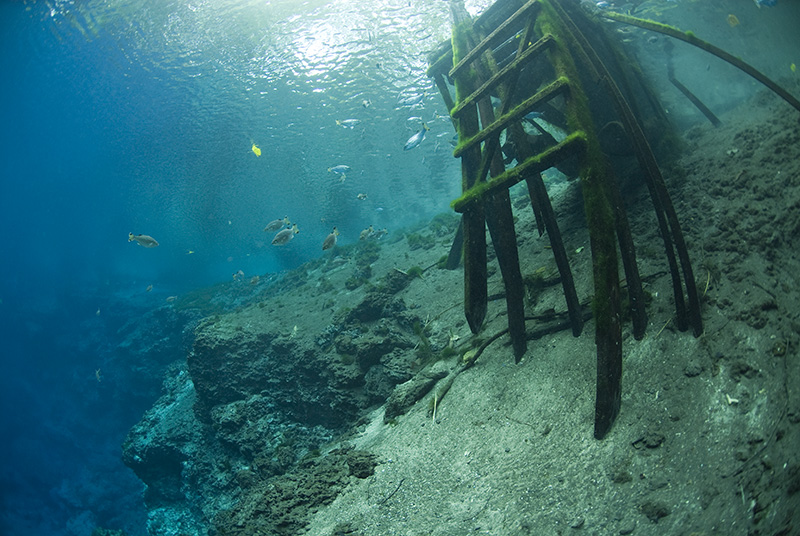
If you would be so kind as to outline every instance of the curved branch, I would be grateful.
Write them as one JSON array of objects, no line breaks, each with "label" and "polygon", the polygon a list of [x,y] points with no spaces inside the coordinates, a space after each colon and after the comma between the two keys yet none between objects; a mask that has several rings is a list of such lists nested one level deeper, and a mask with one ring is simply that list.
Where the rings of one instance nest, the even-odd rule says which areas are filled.
[{"label": "curved branch", "polygon": [[611,11],[603,11],[600,15],[606,18],[666,35],[685,42],[701,49],[731,64],[762,83],[800,112],[800,101],[793,96],[771,79],[749,64],[719,48],[695,36],[693,32],[683,32],[672,26]]}]

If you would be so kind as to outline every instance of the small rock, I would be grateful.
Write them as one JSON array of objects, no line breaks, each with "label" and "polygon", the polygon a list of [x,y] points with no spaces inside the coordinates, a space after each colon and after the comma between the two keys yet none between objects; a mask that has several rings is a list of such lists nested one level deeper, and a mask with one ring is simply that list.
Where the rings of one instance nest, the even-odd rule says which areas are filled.
[{"label": "small rock", "polygon": [[699,375],[703,372],[704,368],[697,360],[693,360],[688,363],[684,369],[684,374],[688,377],[695,377]]},{"label": "small rock", "polygon": [[644,447],[652,449],[660,446],[665,440],[665,436],[661,433],[648,431],[645,435],[633,442],[634,448],[639,449]]},{"label": "small rock", "polygon": [[585,522],[585,518],[581,517],[571,522],[570,527],[574,529],[578,529],[582,528]]},{"label": "small rock", "polygon": [[758,370],[753,367],[748,363],[740,359],[733,362],[730,367],[730,376],[734,381],[739,382],[744,378],[751,379],[758,374]]},{"label": "small rock", "polygon": [[645,515],[651,522],[656,523],[662,518],[667,516],[671,513],[667,505],[659,501],[648,501],[640,505],[639,509],[641,513]]}]

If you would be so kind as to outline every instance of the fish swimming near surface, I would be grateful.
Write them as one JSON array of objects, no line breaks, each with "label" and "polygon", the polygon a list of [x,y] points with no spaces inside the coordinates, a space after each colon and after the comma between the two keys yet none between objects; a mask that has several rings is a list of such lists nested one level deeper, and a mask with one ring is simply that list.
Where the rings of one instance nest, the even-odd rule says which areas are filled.
[{"label": "fish swimming near surface", "polygon": [[290,221],[287,216],[282,219],[277,219],[270,221],[265,227],[263,231],[268,232],[280,230],[284,225],[290,225]]},{"label": "fish swimming near surface", "polygon": [[331,248],[335,246],[337,242],[337,237],[339,234],[339,232],[335,226],[332,231],[325,239],[322,245],[322,250],[326,250]]},{"label": "fish swimming near surface", "polygon": [[360,123],[361,121],[357,119],[346,119],[342,120],[336,120],[336,124],[343,127],[352,129]]},{"label": "fish swimming near surface", "polygon": [[398,96],[397,104],[400,106],[406,106],[411,107],[421,103],[425,96],[424,92],[420,94],[412,93]]},{"label": "fish swimming near surface", "polygon": [[410,150],[419,146],[421,142],[425,139],[425,135],[429,128],[424,122],[422,125],[422,129],[408,139],[404,147],[404,151]]},{"label": "fish swimming near surface", "polygon": [[346,165],[337,165],[332,167],[328,168],[328,172],[331,172],[340,176],[340,181],[343,182],[346,178],[346,174],[352,169]]},{"label": "fish swimming near surface", "polygon": [[296,224],[293,224],[291,228],[284,229],[276,234],[272,241],[272,245],[284,245],[293,239],[295,234],[299,233],[299,230]]},{"label": "fish swimming near surface", "polygon": [[133,233],[129,233],[128,238],[128,242],[134,241],[141,246],[148,248],[153,248],[159,246],[159,244],[153,237],[146,235],[142,234],[138,235],[134,235]]},{"label": "fish swimming near surface", "polygon": [[258,157],[262,156],[261,155],[261,150],[258,146],[253,143],[251,149],[254,154]]}]

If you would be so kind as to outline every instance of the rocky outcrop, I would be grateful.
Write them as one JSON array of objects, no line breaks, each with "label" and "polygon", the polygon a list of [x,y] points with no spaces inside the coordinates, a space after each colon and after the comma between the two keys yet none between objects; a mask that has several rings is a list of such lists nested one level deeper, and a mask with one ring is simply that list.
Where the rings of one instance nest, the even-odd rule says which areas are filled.
[{"label": "rocky outcrop", "polygon": [[[400,295],[415,277],[399,270],[389,270],[377,285],[366,285],[351,295],[358,300],[328,316],[329,323],[321,325],[313,315],[295,315],[298,323],[290,328],[275,298],[246,307],[236,312],[208,317],[197,326],[186,363],[168,374],[163,396],[130,432],[124,446],[124,461],[147,486],[146,501],[151,511],[149,531],[156,535],[177,524],[203,535],[209,530],[208,519],[219,534],[248,534],[257,529],[269,534],[289,534],[303,526],[305,514],[319,505],[329,503],[351,479],[369,477],[376,462],[368,453],[340,449],[320,457],[321,447],[354,425],[366,410],[385,401],[397,385],[410,380],[422,366],[420,348],[430,355],[430,343],[424,334],[421,319],[410,311]],[[279,297],[289,311],[322,309],[321,304],[309,299],[308,285],[296,285]]]},{"label": "rocky outcrop", "polygon": [[239,480],[245,492],[234,507],[220,511],[214,518],[214,528],[218,533],[233,536],[244,536],[254,534],[286,535],[299,533],[306,525],[308,516],[321,506],[331,503],[353,479],[363,479],[372,475],[377,464],[377,458],[369,453],[352,449],[337,449],[322,457],[302,461],[296,471],[264,482],[256,480],[251,473],[239,474]]},{"label": "rocky outcrop", "polygon": [[165,393],[151,409],[147,411],[140,422],[132,428],[123,444],[123,460],[147,486],[145,499],[150,507],[169,503],[183,498],[182,488],[184,464],[195,456],[203,437],[202,427],[194,417],[193,406],[195,394],[192,384],[185,370],[172,370],[165,384]]}]

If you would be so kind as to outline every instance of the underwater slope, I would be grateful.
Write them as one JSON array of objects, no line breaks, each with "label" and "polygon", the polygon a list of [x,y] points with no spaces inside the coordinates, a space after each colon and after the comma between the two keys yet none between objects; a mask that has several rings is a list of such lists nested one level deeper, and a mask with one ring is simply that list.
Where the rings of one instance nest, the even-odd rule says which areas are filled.
[{"label": "underwater slope", "polygon": [[[800,292],[797,250],[800,237],[800,123],[774,96],[763,94],[723,118],[722,128],[696,127],[685,136],[692,148],[666,176],[686,233],[703,297],[705,334],[699,338],[675,331],[669,279],[645,190],[632,188],[626,193],[641,269],[648,293],[651,324],[643,342],[626,337],[622,410],[607,439],[593,440],[594,340],[553,331],[534,341],[518,366],[504,337],[489,346],[474,366],[457,377],[445,398],[435,400],[431,384],[458,366],[459,355],[473,347],[461,310],[461,271],[443,271],[435,266],[449,246],[454,220],[446,218],[382,247],[340,248],[277,281],[252,304],[232,313],[210,316],[199,326],[188,362],[166,380],[166,393],[130,433],[124,449],[125,461],[148,486],[151,534],[167,534],[179,527],[197,534],[233,534],[558,534],[581,528],[600,533],[641,534],[736,533],[791,534],[800,524],[794,512],[800,504],[800,367],[796,349],[800,343]],[[565,310],[546,238],[537,238],[524,198],[515,196],[523,274],[527,276],[527,315],[542,317]],[[582,301],[591,289],[587,242],[577,189],[568,184],[555,202]],[[494,300],[482,336],[491,336],[506,326],[504,303]],[[500,297],[502,285],[492,259],[489,295]],[[388,418],[384,401],[394,393]]]},{"label": "underwater slope", "polygon": [[[411,379],[417,371],[442,356],[452,357],[453,325],[462,324],[458,307],[441,312],[425,301],[428,285],[436,284],[439,289],[459,289],[461,274],[434,267],[448,248],[458,219],[449,213],[404,236],[367,239],[354,246],[340,247],[268,284],[243,280],[220,286],[201,299],[185,298],[174,306],[193,309],[204,300],[231,301],[218,295],[242,293],[252,303],[234,312],[209,315],[195,330],[195,340],[185,365],[165,381],[165,394],[131,431],[124,445],[124,461],[148,486],[145,500],[151,509],[150,532],[159,533],[178,523],[202,532],[207,525],[198,518],[210,519],[212,526],[229,524],[232,516],[262,517],[261,512],[241,513],[250,501],[258,502],[286,474],[301,468],[323,471],[308,486],[323,486],[327,493],[310,492],[312,504],[329,496],[337,486],[327,465],[332,459],[364,476],[371,475],[372,455],[351,452],[320,458],[320,449],[353,426],[366,410],[384,402],[396,385]],[[289,517],[303,518],[293,486],[284,509]]]},{"label": "underwater slope", "polygon": [[[657,235],[645,192],[629,191],[633,229],[648,293],[651,323],[644,341],[625,340],[622,413],[609,436],[601,442],[591,439],[594,366],[592,337],[573,338],[565,332],[546,336],[532,344],[521,365],[514,367],[510,349],[491,345],[476,367],[460,376],[440,406],[434,422],[422,403],[392,426],[383,426],[378,416],[349,444],[376,454],[381,462],[373,478],[355,484],[313,518],[305,534],[567,534],[578,528],[599,534],[794,534],[800,525],[796,512],[800,502],[800,361],[800,319],[797,246],[800,239],[800,123],[796,114],[771,95],[763,94],[725,116],[721,128],[697,127],[686,135],[692,150],[666,175],[689,240],[704,305],[705,334],[697,339],[674,330],[668,286]],[[573,244],[575,230],[564,233]]]}]

